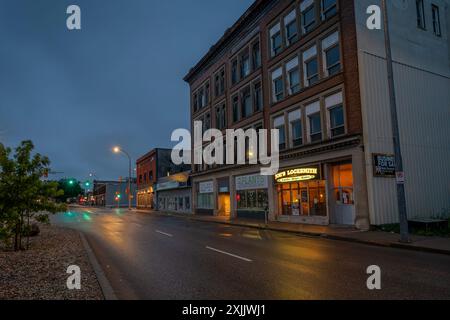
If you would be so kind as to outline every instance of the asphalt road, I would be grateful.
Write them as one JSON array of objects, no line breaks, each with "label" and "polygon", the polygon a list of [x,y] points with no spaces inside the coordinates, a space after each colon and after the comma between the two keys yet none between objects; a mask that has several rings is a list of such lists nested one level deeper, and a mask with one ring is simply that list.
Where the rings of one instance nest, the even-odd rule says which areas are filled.
[{"label": "asphalt road", "polygon": [[[450,256],[371,246],[333,240],[304,237],[283,233],[195,221],[188,219],[132,212],[127,210],[91,209],[79,208],[53,217],[52,222],[57,225],[77,229],[84,233],[115,293],[119,299],[251,299],[287,299],[292,300],[317,299],[450,299]],[[381,290],[370,291],[367,287],[367,266],[376,265],[381,268]]]}]

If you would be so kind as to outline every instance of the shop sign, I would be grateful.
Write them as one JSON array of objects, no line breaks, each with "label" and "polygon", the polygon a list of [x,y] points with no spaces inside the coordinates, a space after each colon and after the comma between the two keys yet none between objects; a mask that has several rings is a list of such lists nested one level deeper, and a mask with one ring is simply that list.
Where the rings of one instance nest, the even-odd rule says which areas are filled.
[{"label": "shop sign", "polygon": [[294,182],[305,181],[316,180],[320,178],[320,172],[318,166],[313,166],[315,167],[310,167],[291,169],[280,172],[274,176],[277,183],[289,183]]},{"label": "shop sign", "polygon": [[213,193],[214,191],[214,186],[213,181],[206,181],[208,182],[203,182],[199,183],[199,192],[200,194],[204,194]]},{"label": "shop sign", "polygon": [[248,190],[263,189],[267,189],[268,187],[268,181],[267,176],[262,176],[258,174],[254,175],[242,176],[236,177],[236,190],[239,191]]},{"label": "shop sign", "polygon": [[373,155],[374,167],[374,176],[379,177],[394,177],[396,176],[395,171],[395,158],[393,155],[379,154],[375,154]]}]

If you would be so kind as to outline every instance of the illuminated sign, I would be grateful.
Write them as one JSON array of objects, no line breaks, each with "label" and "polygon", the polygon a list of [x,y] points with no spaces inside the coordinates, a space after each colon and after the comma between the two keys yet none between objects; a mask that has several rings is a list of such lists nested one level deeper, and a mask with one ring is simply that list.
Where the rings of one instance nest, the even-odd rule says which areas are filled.
[{"label": "illuminated sign", "polygon": [[310,167],[306,168],[302,168],[292,169],[280,172],[274,176],[277,183],[289,183],[294,182],[307,181],[319,179],[319,168],[317,167]]}]

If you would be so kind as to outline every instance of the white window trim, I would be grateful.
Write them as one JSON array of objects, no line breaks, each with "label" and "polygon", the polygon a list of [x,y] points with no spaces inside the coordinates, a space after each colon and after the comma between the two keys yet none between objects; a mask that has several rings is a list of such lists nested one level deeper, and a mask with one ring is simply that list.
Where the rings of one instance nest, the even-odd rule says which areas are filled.
[{"label": "white window trim", "polygon": [[[305,106],[306,124],[307,143],[311,143],[311,130],[310,125],[309,116],[318,113],[322,112],[321,111],[320,101],[315,101],[317,102],[314,102]],[[322,137],[323,135],[323,125],[321,129],[322,133]],[[322,122],[322,117],[321,119],[321,124]]]},{"label": "white window trim", "polygon": [[342,105],[343,110],[344,114],[344,127],[346,132],[345,110],[343,102],[343,95],[342,91],[340,91],[336,93],[326,97],[325,100],[325,105],[327,113],[326,120],[327,130],[327,134],[328,138],[332,139],[331,116],[330,110],[337,106]]}]

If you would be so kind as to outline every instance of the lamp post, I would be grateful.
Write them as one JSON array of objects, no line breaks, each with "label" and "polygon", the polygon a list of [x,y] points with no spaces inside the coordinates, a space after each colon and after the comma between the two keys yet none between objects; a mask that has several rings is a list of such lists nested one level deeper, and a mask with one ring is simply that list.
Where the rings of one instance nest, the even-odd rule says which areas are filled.
[{"label": "lamp post", "polygon": [[[386,0],[382,0],[382,5],[384,29],[387,68],[388,82],[390,105],[392,129],[393,135],[393,143],[395,156],[396,170],[397,174],[403,174],[403,162],[401,150],[400,137],[398,119],[396,99],[395,86],[393,70],[393,63],[390,37],[387,5]],[[404,243],[409,243],[409,233],[407,212],[405,194],[405,189],[404,182],[399,180],[397,176],[396,186],[397,184],[397,196],[401,237],[400,241]]]},{"label": "lamp post", "polygon": [[131,158],[129,154],[124,150],[121,148],[117,146],[113,148],[113,152],[117,154],[120,153],[121,153],[127,156],[129,161],[129,168],[128,187],[128,202],[129,210],[131,210],[131,175],[132,177],[131,170]]}]

